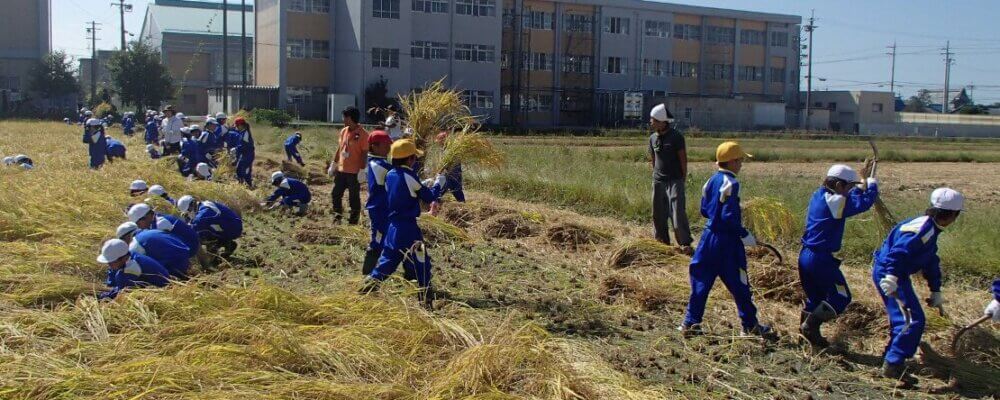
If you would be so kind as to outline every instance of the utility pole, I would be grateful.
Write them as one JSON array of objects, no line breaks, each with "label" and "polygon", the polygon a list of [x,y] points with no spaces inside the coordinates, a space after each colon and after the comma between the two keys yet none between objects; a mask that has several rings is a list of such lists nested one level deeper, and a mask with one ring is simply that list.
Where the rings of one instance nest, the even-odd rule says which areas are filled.
[{"label": "utility pole", "polygon": [[812,106],[811,97],[812,67],[813,63],[813,33],[817,27],[814,23],[814,11],[813,9],[809,21],[809,25],[805,25],[805,31],[809,33],[808,56],[807,83],[806,103],[805,130],[811,130],[811,110]]},{"label": "utility pole", "polygon": [[121,46],[121,51],[126,51],[126,34],[124,14],[127,12],[132,12],[133,6],[130,4],[125,3],[125,0],[117,0],[117,2],[110,3],[112,7],[119,7],[120,14]]},{"label": "utility pole", "polygon": [[241,3],[242,8],[241,13],[242,28],[241,37],[241,52],[242,84],[239,93],[239,108],[243,109],[245,105],[245,100],[244,100],[247,81],[247,58],[246,35],[246,0],[242,0]]},{"label": "utility pole", "polygon": [[222,5],[223,26],[222,29],[222,78],[222,88],[223,108],[222,112],[229,113],[228,78],[228,8],[228,0],[223,0]]},{"label": "utility pole", "polygon": [[891,65],[890,86],[890,90],[893,94],[895,96],[894,88],[894,84],[895,66],[897,46],[895,40],[891,47],[890,45],[891,52],[886,54],[891,55]]},{"label": "utility pole", "polygon": [[95,21],[89,21],[90,27],[86,29],[87,35],[90,35],[86,38],[91,39],[91,45],[92,55],[90,65],[90,98],[92,102],[96,97],[96,71],[98,67],[96,43],[98,30],[97,25],[101,25]]},{"label": "utility pole", "polygon": [[941,54],[945,56],[945,73],[944,90],[942,103],[942,113],[948,113],[950,110],[950,97],[949,93],[950,75],[950,67],[955,60],[951,56],[955,54],[950,51],[950,41],[947,41],[944,49],[944,53]]}]

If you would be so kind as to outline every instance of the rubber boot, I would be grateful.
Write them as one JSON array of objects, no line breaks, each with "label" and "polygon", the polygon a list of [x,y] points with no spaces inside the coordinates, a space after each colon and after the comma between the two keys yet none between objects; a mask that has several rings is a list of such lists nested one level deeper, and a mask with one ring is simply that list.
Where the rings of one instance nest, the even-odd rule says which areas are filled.
[{"label": "rubber boot", "polygon": [[430,287],[422,288],[418,291],[418,299],[421,303],[424,308],[428,310],[433,310],[433,302],[435,295],[433,288],[434,287]]},{"label": "rubber boot", "polygon": [[898,381],[899,386],[906,387],[914,385],[918,382],[917,378],[907,372],[907,369],[905,363],[897,364],[891,364],[884,361],[882,367],[881,373],[883,377],[896,380]]},{"label": "rubber boot", "polygon": [[749,335],[759,336],[764,339],[770,341],[777,340],[777,335],[769,325],[758,324],[751,328],[744,328],[743,331],[744,334]]},{"label": "rubber boot", "polygon": [[822,348],[827,348],[830,344],[822,335],[821,330],[821,325],[826,322],[837,317],[836,311],[825,301],[814,309],[812,313],[807,313],[803,312],[805,318],[800,327],[800,333],[814,346]]},{"label": "rubber boot", "polygon": [[363,263],[363,267],[362,272],[364,276],[368,276],[374,269],[380,257],[381,252],[370,248],[366,250],[366,251]]}]

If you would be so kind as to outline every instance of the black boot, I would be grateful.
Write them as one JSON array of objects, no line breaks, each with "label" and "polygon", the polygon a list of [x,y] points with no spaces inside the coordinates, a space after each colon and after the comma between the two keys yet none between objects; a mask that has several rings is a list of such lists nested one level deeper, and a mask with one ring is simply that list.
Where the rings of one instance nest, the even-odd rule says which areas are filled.
[{"label": "black boot", "polygon": [[381,252],[368,248],[366,251],[365,256],[363,263],[363,267],[362,272],[364,276],[368,276],[374,269],[379,259]]},{"label": "black boot", "polygon": [[757,324],[757,325],[751,328],[744,328],[743,331],[744,334],[758,336],[768,341],[775,341],[779,338],[770,326],[761,324]]},{"label": "black boot", "polygon": [[426,310],[433,310],[433,302],[435,295],[433,287],[429,286],[425,288],[421,288],[418,292],[418,299]]},{"label": "black boot", "polygon": [[829,347],[830,343],[822,336],[821,329],[821,325],[826,322],[837,317],[836,311],[827,302],[823,302],[810,313],[803,312],[804,320],[800,326],[800,332],[813,346],[821,348]]}]

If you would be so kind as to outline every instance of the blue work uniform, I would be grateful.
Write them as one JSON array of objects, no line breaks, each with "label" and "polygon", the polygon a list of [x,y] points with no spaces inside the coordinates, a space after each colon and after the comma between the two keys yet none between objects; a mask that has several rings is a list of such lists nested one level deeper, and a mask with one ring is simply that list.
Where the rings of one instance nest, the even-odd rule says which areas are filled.
[{"label": "blue work uniform", "polygon": [[388,202],[386,188],[386,177],[392,166],[385,158],[369,154],[367,172],[367,188],[368,196],[365,205],[371,226],[371,236],[368,250],[381,254],[382,248],[382,241],[388,227]]},{"label": "blue work uniform", "polygon": [[189,222],[202,241],[232,241],[242,236],[243,224],[241,218],[232,210],[222,203],[207,201],[202,201],[195,217]]},{"label": "blue work uniform", "polygon": [[[914,290],[910,276],[918,272],[922,274],[932,292],[940,292],[942,283],[937,241],[942,230],[928,215],[907,220],[895,226],[882,245],[874,254],[872,278],[886,307],[890,324],[890,338],[884,354],[885,360],[888,364],[899,365],[915,354],[925,327],[926,320],[919,297]],[[889,274],[898,278],[897,300],[886,295],[879,286],[879,282]],[[912,317],[911,324],[904,332],[905,317],[901,306],[909,309]]]},{"label": "blue work uniform", "polygon": [[216,164],[212,156],[212,154],[217,143],[214,137],[214,132],[207,130],[202,131],[200,136],[197,138],[201,160],[214,168]]},{"label": "blue work uniform", "polygon": [[234,128],[221,128],[221,132],[226,132],[221,136],[224,144],[227,149],[235,149],[239,144],[241,137],[241,133]]},{"label": "blue work uniform", "polygon": [[758,326],[757,310],[752,300],[751,288],[748,279],[745,249],[742,241],[749,233],[742,225],[740,202],[740,184],[732,172],[720,169],[704,184],[701,205],[701,213],[707,220],[704,230],[692,259],[689,270],[691,293],[684,321],[685,327],[701,323],[708,297],[716,279],[721,279],[735,300],[742,326],[747,330]]},{"label": "blue work uniform", "polygon": [[126,146],[121,142],[117,140],[113,139],[106,139],[107,147],[107,158],[110,159],[116,158],[125,159],[126,157]]},{"label": "blue work uniform", "polygon": [[106,284],[110,286],[110,290],[99,294],[98,299],[113,299],[123,290],[130,287],[161,287],[166,286],[169,282],[169,273],[165,267],[154,259],[144,255],[132,253],[130,258],[122,268],[115,270],[109,269]]},{"label": "blue work uniform", "polygon": [[387,195],[388,215],[388,224],[383,243],[383,250],[376,266],[368,277],[381,281],[387,279],[398,267],[402,261],[406,275],[415,277],[420,288],[429,288],[431,276],[431,260],[424,247],[422,233],[416,222],[421,212],[420,200],[429,203],[437,200],[440,196],[441,188],[437,186],[430,189],[423,185],[414,171],[406,166],[394,168],[387,173],[385,179],[385,187]]},{"label": "blue work uniform", "polygon": [[308,204],[311,200],[311,194],[309,189],[305,183],[297,179],[285,177],[273,192],[266,200],[269,203],[273,202],[280,198],[280,204],[287,206],[295,206],[303,204]]},{"label": "blue work uniform", "polygon": [[155,149],[147,150],[147,153],[151,159],[158,159],[162,157],[161,153],[157,150],[154,148]]},{"label": "blue work uniform", "polygon": [[252,169],[255,156],[255,144],[250,128],[245,131],[238,131],[239,135],[239,141],[235,148],[237,156],[236,169],[237,181],[252,187]]},{"label": "blue work uniform", "polygon": [[146,144],[156,144],[159,135],[158,126],[155,117],[147,117],[145,125],[145,129],[144,140]]},{"label": "blue work uniform", "polygon": [[178,158],[178,165],[179,171],[182,175],[187,176],[194,174],[197,164],[201,162],[202,158],[202,154],[200,150],[198,141],[192,137],[188,137],[181,141],[180,146],[181,146],[180,153],[184,160]]},{"label": "blue work uniform", "polygon": [[130,249],[132,252],[148,256],[154,259],[164,266],[172,277],[179,279],[186,279],[188,270],[190,266],[190,248],[179,238],[171,234],[155,229],[145,229],[136,233],[130,245]]},{"label": "blue work uniform", "polygon": [[189,254],[190,258],[196,256],[200,247],[200,241],[197,232],[188,224],[181,219],[173,215],[167,214],[157,214],[155,220],[155,226],[158,230],[172,234],[182,241],[190,249]]},{"label": "blue work uniform", "polygon": [[90,162],[89,164],[91,169],[97,169],[101,167],[106,160],[107,154],[107,142],[103,127],[93,132],[87,132],[86,127],[85,128],[82,141],[87,144],[90,158]]},{"label": "blue work uniform", "polygon": [[134,117],[130,116],[123,117],[122,123],[123,127],[123,131],[126,136],[132,136],[134,132],[135,121]]},{"label": "blue work uniform", "polygon": [[802,246],[798,262],[800,279],[806,298],[804,312],[811,312],[823,302],[827,302],[839,316],[851,302],[852,298],[846,279],[840,269],[841,261],[832,255],[841,249],[846,219],[870,209],[878,198],[878,187],[873,183],[865,190],[854,187],[845,195],[838,194],[825,187],[821,187],[814,192],[809,205],[804,233],[801,240]]},{"label": "blue work uniform", "polygon": [[293,157],[299,164],[304,164],[300,154],[297,148],[298,145],[301,141],[301,135],[294,134],[285,139],[284,148],[286,153],[286,157],[288,161],[292,161]]},{"label": "blue work uniform", "polygon": [[994,298],[998,301],[1000,301],[1000,279],[998,279],[993,282],[992,286],[992,290]]},{"label": "blue work uniform", "polygon": [[462,178],[463,173],[461,164],[456,164],[445,173],[446,182],[445,185],[445,190],[453,195],[456,201],[461,202],[465,202]]}]

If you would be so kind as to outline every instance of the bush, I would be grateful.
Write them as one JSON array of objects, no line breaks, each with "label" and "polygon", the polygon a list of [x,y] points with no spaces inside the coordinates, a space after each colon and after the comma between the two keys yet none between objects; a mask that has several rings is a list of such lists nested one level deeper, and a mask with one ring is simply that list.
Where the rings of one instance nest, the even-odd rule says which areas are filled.
[{"label": "bush", "polygon": [[253,119],[256,123],[268,123],[272,126],[279,127],[286,127],[292,119],[292,116],[287,112],[283,110],[271,109],[256,109],[251,112]]},{"label": "bush", "polygon": [[111,104],[106,102],[102,102],[97,106],[93,109],[94,117],[99,118],[103,118],[108,115],[116,116],[116,108]]}]

